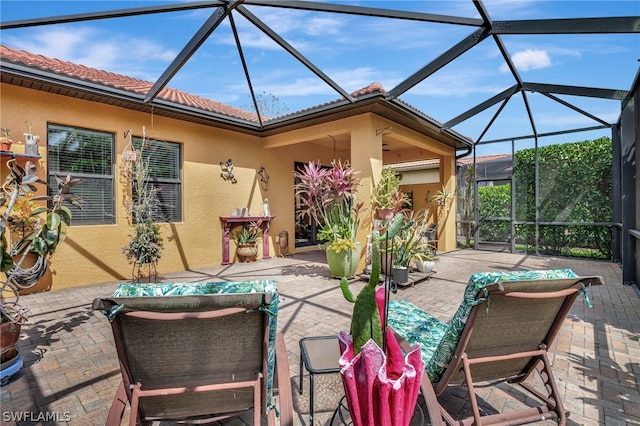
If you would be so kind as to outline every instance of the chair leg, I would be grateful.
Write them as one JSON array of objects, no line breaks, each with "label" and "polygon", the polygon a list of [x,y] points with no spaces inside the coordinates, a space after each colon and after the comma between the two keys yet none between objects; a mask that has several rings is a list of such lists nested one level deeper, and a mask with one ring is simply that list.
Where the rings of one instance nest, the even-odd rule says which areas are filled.
[{"label": "chair leg", "polygon": [[293,402],[291,382],[290,371],[287,351],[282,333],[277,333],[276,338],[276,365],[275,369],[277,374],[280,421],[280,426],[293,426]]},{"label": "chair leg", "polygon": [[115,395],[110,408],[105,424],[107,426],[118,426],[121,424],[125,409],[128,403],[128,400],[126,392],[123,381],[121,381]]},{"label": "chair leg", "polygon": [[131,410],[129,418],[129,426],[135,426],[138,418],[139,392],[141,387],[140,383],[136,383],[133,388],[132,392],[131,403]]},{"label": "chair leg", "polygon": [[463,366],[465,374],[465,378],[469,394],[469,398],[472,406],[472,410],[475,421],[475,424],[480,425],[482,424],[481,417],[473,383],[473,381],[470,368],[470,364],[466,354],[463,354],[462,359]]},{"label": "chair leg", "polygon": [[558,417],[558,425],[565,425],[567,422],[568,413],[565,409],[561,399],[559,393],[552,371],[551,365],[547,356],[546,352],[543,352],[540,361],[536,367],[537,372],[543,383],[548,393],[548,396],[544,395],[532,386],[526,383],[519,383],[522,387],[534,395],[542,401],[546,403],[549,410],[556,413]]},{"label": "chair leg", "polygon": [[434,391],[433,386],[426,372],[424,372],[423,375],[421,387],[421,392],[425,402],[431,426],[439,426],[444,424],[441,413],[440,405],[438,401]]},{"label": "chair leg", "polygon": [[[254,426],[260,426],[261,424],[262,405],[261,403],[262,395],[261,391],[262,387],[261,383],[257,383],[253,389],[254,391],[254,403],[253,408],[254,406]],[[264,377],[262,380],[266,380]]]}]

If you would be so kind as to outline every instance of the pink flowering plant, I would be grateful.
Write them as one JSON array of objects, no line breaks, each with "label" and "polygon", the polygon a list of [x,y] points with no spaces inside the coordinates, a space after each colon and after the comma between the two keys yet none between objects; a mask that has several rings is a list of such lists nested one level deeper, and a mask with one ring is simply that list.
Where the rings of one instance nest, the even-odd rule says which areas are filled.
[{"label": "pink flowering plant", "polygon": [[359,215],[363,207],[363,202],[357,203],[355,193],[360,180],[356,178],[356,173],[347,161],[343,163],[338,160],[333,160],[330,168],[323,167],[318,163],[310,162],[294,173],[295,177],[299,179],[294,188],[296,194],[300,200],[300,217],[311,216],[321,227],[318,236],[319,240],[328,242],[327,249],[338,252],[355,249],[355,240],[359,224]]}]

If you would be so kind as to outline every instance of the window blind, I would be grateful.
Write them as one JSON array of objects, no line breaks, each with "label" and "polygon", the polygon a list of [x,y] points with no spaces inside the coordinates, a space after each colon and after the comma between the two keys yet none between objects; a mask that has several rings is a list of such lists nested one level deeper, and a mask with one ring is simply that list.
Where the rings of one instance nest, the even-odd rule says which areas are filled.
[{"label": "window blind", "polygon": [[58,191],[56,176],[64,178],[69,174],[74,178],[82,178],[86,180],[72,189],[72,193],[83,198],[82,210],[69,205],[73,215],[72,224],[115,224],[114,177],[114,155],[115,135],[112,133],[55,124],[48,124],[48,138],[47,142],[48,156],[48,179],[49,195],[55,195]]},{"label": "window blind", "polygon": [[158,204],[155,208],[154,214],[158,222],[178,222],[182,220],[182,193],[181,170],[181,147],[179,143],[150,139],[145,140],[143,146],[143,139],[139,137],[133,137],[132,141],[133,145],[137,150],[141,150],[143,160],[148,162],[149,179],[148,183],[157,189]]}]

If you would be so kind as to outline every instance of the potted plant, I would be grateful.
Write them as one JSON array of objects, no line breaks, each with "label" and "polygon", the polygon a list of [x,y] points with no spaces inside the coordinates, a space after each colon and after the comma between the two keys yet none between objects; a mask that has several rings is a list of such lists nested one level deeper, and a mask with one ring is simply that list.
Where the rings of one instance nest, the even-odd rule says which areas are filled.
[{"label": "potted plant", "polygon": [[32,232],[35,228],[37,224],[37,218],[31,215],[34,210],[40,206],[37,203],[33,201],[34,193],[30,192],[18,196],[8,217],[6,226],[7,225],[11,232],[11,239],[18,241],[23,240],[25,236]]},{"label": "potted plant", "polygon": [[129,263],[133,265],[132,270],[132,281],[139,281],[146,272],[149,282],[157,277],[157,265],[164,249],[160,228],[156,222],[157,214],[160,204],[157,194],[158,188],[153,186],[149,180],[149,159],[143,156],[147,140],[144,136],[140,148],[135,150],[136,155],[132,156],[133,161],[125,162],[121,169],[121,177],[132,194],[124,197],[124,207],[130,213],[129,220],[133,229],[129,242],[122,249]]},{"label": "potted plant", "polygon": [[27,128],[27,132],[23,134],[25,141],[25,154],[34,155],[38,155],[38,148],[37,144],[41,137],[32,133],[32,126],[33,124],[29,121],[24,121]]},{"label": "potted plant", "polygon": [[248,223],[245,223],[241,226],[234,229],[231,236],[236,244],[236,253],[240,262],[251,262],[255,261],[258,253],[257,244],[257,240],[260,234],[260,223],[256,222],[252,222]]},{"label": "potted plant", "polygon": [[[71,221],[71,211],[64,203],[70,203],[80,208],[81,199],[70,192],[71,188],[83,180],[73,179],[69,176],[64,179],[57,177],[59,191],[53,196],[38,196],[25,200],[26,194],[36,191],[35,183],[46,184],[34,174],[28,173],[12,158],[7,163],[9,172],[0,192],[0,205],[3,209],[0,218],[0,272],[4,273],[6,278],[2,283],[2,299],[0,306],[2,357],[0,361],[0,379],[3,385],[22,365],[22,359],[16,349],[21,327],[27,320],[28,309],[18,303],[20,289],[35,285],[38,279],[32,276],[24,277],[22,263],[27,255],[32,252],[37,254],[45,262],[53,254],[60,241],[64,239]],[[23,228],[22,238],[10,249],[6,233],[10,222],[15,223],[19,220],[30,223],[28,227]],[[30,203],[36,200],[49,200],[51,205],[31,208]],[[18,207],[16,215],[12,216],[16,203]],[[29,216],[24,215],[30,210]]]},{"label": "potted plant", "polygon": [[414,258],[414,263],[419,272],[428,273],[432,271],[438,259],[435,252],[437,252],[435,243],[437,239],[437,231],[438,227],[437,223],[428,223],[428,211],[423,209],[417,214],[415,223],[416,228],[419,233],[422,245],[420,254]]},{"label": "potted plant", "polygon": [[384,280],[384,287],[377,288],[380,276],[380,247],[386,241],[393,240],[406,225],[404,215],[398,214],[385,225],[386,229],[374,229],[372,233],[372,269],[368,284],[364,286],[355,298],[352,293],[347,279],[343,278],[340,285],[344,298],[354,304],[349,334],[344,331],[339,332],[340,357],[339,361],[340,371],[350,416],[354,425],[371,426],[390,425],[409,426],[417,401],[424,369],[420,345],[411,346],[405,355],[391,328],[387,326],[386,319],[391,286],[388,278]]},{"label": "potted plant", "polygon": [[293,173],[298,180],[294,187],[296,197],[300,197],[300,219],[309,216],[321,227],[318,233],[318,240],[327,242],[325,246],[329,267],[331,274],[338,277],[353,276],[359,261],[361,249],[361,244],[355,240],[360,221],[359,217],[364,203],[357,203],[355,194],[359,181],[356,177],[356,173],[348,162],[343,163],[335,160],[331,164],[331,168],[324,168],[318,163],[311,162]]},{"label": "potted plant", "polygon": [[19,287],[19,294],[24,295],[49,290],[52,285],[52,275],[45,255],[41,256],[31,249],[27,250],[22,249],[24,245],[28,244],[27,235],[32,234],[40,225],[41,218],[32,214],[41,206],[33,201],[34,193],[30,192],[18,197],[8,218],[7,225],[10,230],[11,239],[14,243],[10,253],[13,257],[15,272],[12,279]]},{"label": "potted plant", "polygon": [[454,197],[455,192],[449,190],[443,185],[441,189],[437,191],[434,195],[430,197],[431,202],[435,203],[438,207],[444,207],[444,211],[448,211],[450,204]]},{"label": "potted plant", "polygon": [[432,272],[438,260],[438,258],[432,254],[433,252],[431,247],[427,247],[414,258],[414,262],[417,270],[422,273],[427,273]]},{"label": "potted plant", "polygon": [[429,253],[429,246],[422,234],[426,220],[426,215],[423,209],[417,213],[404,214],[404,225],[398,232],[393,239],[392,270],[392,275],[396,284],[403,284],[408,282],[409,273],[413,267],[414,263],[425,260],[431,260],[432,256]]},{"label": "potted plant", "polygon": [[[82,198],[71,193],[71,189],[85,179],[56,176],[57,188],[57,193],[52,196],[45,195],[28,197],[26,191],[36,191],[32,183],[47,184],[31,172],[27,172],[12,159],[8,163],[10,171],[7,181],[15,185],[11,191],[12,196],[17,192],[14,202],[10,206],[11,196],[5,212],[9,212],[6,223],[15,225],[20,222],[22,230],[27,231],[19,235],[19,240],[11,246],[10,254],[14,263],[7,273],[7,281],[12,283],[22,294],[38,291],[48,290],[52,284],[48,267],[49,261],[61,241],[65,239],[72,219],[72,212],[66,204],[70,204],[81,209]],[[32,205],[36,201],[46,201],[49,205]],[[21,219],[16,219],[13,212],[17,204],[17,216]],[[17,182],[30,182],[27,186]],[[43,277],[48,277],[49,281],[43,281]]]},{"label": "potted plant", "polygon": [[10,137],[11,132],[12,132],[9,128],[5,127],[1,127],[0,130],[1,134],[0,139],[0,150],[5,151],[11,151],[11,147],[13,143],[12,139]]},{"label": "potted plant", "polygon": [[400,212],[405,209],[408,204],[410,204],[409,199],[400,189],[401,178],[396,168],[388,167],[382,170],[380,179],[373,191],[371,199],[372,208],[376,213],[377,219],[390,220],[395,214]]}]

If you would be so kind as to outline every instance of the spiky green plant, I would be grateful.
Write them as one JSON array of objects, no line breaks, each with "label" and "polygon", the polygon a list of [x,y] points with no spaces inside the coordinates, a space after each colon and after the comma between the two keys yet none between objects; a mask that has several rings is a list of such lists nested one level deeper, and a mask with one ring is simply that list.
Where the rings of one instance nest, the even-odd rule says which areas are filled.
[{"label": "spiky green plant", "polygon": [[353,341],[355,354],[359,353],[362,347],[369,339],[373,339],[378,346],[382,348],[383,336],[383,332],[376,302],[376,287],[379,281],[381,267],[380,258],[380,242],[387,239],[391,241],[401,230],[410,225],[404,225],[404,218],[402,214],[397,214],[390,222],[384,234],[381,235],[379,229],[374,229],[372,236],[372,251],[371,262],[372,268],[370,278],[368,284],[359,292],[357,298],[352,295],[347,278],[341,278],[340,286],[345,299],[354,304],[350,332]]}]

